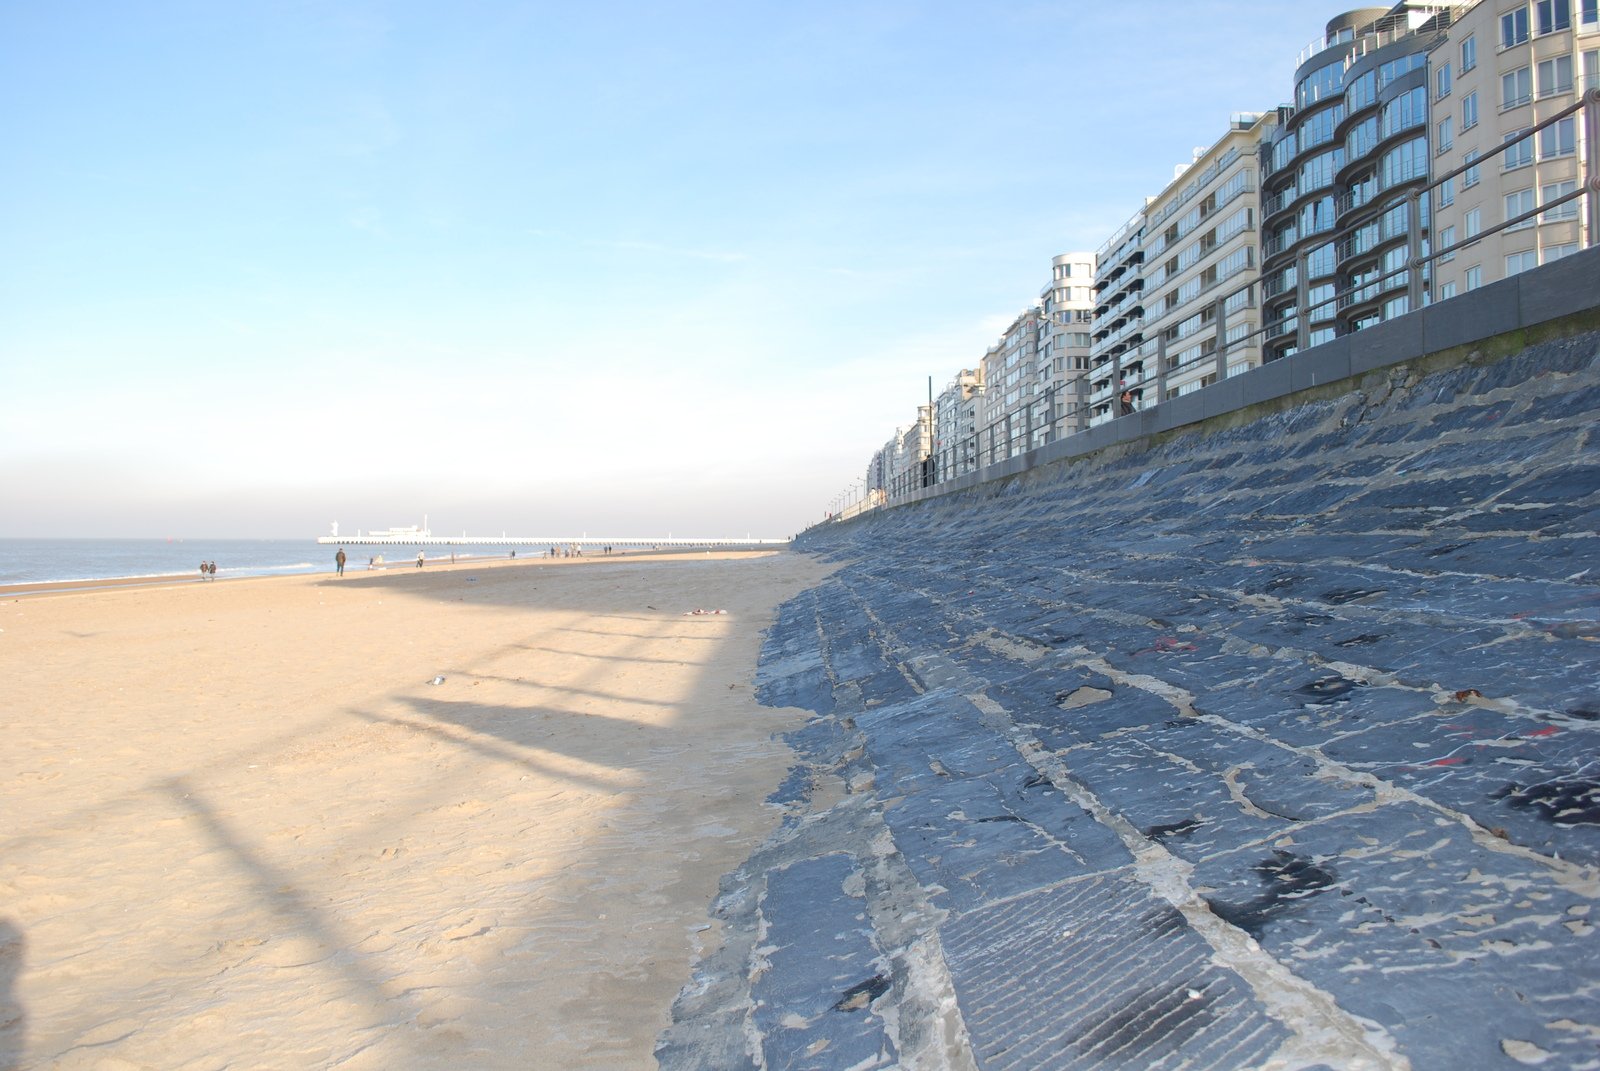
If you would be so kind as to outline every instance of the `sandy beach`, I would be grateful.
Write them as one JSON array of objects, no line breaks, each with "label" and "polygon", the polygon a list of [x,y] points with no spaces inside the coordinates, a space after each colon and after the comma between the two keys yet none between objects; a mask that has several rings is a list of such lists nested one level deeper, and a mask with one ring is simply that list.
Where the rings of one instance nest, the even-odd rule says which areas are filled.
[{"label": "sandy beach", "polygon": [[0,665],[8,690],[0,720],[0,1069],[644,1068],[695,956],[719,940],[708,909],[720,876],[737,866],[777,819],[763,801],[784,775],[790,752],[772,734],[799,724],[802,714],[757,706],[751,685],[763,631],[780,601],[820,580],[829,568],[794,553],[499,561],[330,575],[0,596]]}]

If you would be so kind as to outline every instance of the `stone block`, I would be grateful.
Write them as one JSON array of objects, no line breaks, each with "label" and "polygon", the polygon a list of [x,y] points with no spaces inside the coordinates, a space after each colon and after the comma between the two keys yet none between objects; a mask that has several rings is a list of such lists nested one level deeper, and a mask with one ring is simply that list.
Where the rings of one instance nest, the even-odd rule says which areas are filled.
[{"label": "stone block", "polygon": [[1203,420],[1208,414],[1201,391],[1182,396],[1163,403],[1155,412],[1161,415],[1158,421],[1158,430],[1169,430]]},{"label": "stone block", "polygon": [[1125,420],[1125,424],[1131,427],[1135,437],[1143,437],[1156,433],[1158,429],[1157,406],[1139,410]]},{"label": "stone block", "polygon": [[1518,293],[1523,326],[1530,326],[1547,320],[1600,306],[1600,248],[1591,248],[1513,277]]},{"label": "stone block", "polygon": [[1241,385],[1243,393],[1242,405],[1250,405],[1275,399],[1290,393],[1292,389],[1291,358],[1272,361],[1235,378]]},{"label": "stone block", "polygon": [[1519,282],[1514,278],[1490,284],[1454,298],[1430,306],[1413,315],[1422,321],[1422,352],[1431,353],[1475,342],[1521,327]]},{"label": "stone block", "polygon": [[1351,375],[1350,360],[1350,339],[1356,336],[1345,336],[1311,348],[1284,359],[1290,365],[1291,385],[1294,392],[1346,379]]},{"label": "stone block", "polygon": [[1244,406],[1245,390],[1242,377],[1233,377],[1217,383],[1198,392],[1203,402],[1205,414],[1208,418],[1234,411]]},{"label": "stone block", "polygon": [[1099,424],[1071,438],[1078,444],[1073,456],[1081,456],[1108,447],[1114,440],[1110,434],[1110,424]]},{"label": "stone block", "polygon": [[1348,337],[1350,373],[1358,374],[1415,359],[1425,354],[1423,321],[1421,315],[1409,314],[1377,324]]}]

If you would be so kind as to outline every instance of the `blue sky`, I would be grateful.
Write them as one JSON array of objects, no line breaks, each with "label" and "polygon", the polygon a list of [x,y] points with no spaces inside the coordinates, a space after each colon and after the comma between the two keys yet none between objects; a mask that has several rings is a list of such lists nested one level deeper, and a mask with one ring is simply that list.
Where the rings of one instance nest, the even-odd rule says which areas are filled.
[{"label": "blue sky", "polygon": [[1288,100],[1295,55],[1340,8],[1257,2],[1026,3],[272,3],[29,4],[0,3],[0,536],[300,536],[428,521],[440,533],[786,535],[815,520],[934,385],[973,362],[1046,283],[1053,254],[1096,247],[1235,113]]}]

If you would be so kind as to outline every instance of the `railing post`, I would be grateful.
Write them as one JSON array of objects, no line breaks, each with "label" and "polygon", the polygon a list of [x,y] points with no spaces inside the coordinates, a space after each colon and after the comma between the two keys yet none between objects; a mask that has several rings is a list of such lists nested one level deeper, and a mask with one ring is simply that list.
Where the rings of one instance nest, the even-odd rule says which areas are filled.
[{"label": "railing post", "polygon": [[1593,247],[1600,243],[1600,87],[1592,87],[1584,94],[1585,154],[1584,165],[1587,213],[1587,245]]},{"label": "railing post", "polygon": [[1408,196],[1408,237],[1407,312],[1416,311],[1422,308],[1423,278],[1422,241],[1422,207],[1425,191],[1413,190]]},{"label": "railing post", "polygon": [[1164,331],[1156,336],[1157,386],[1157,392],[1160,400],[1166,398],[1168,368],[1166,336]]},{"label": "railing post", "polygon": [[1297,275],[1296,282],[1296,311],[1297,315],[1296,352],[1303,351],[1309,347],[1310,322],[1308,269],[1309,261],[1309,254],[1303,251],[1297,255],[1296,262]]},{"label": "railing post", "polygon": [[1220,382],[1227,378],[1227,371],[1226,306],[1224,297],[1218,297],[1215,302],[1215,325],[1217,345],[1216,350],[1216,381]]}]

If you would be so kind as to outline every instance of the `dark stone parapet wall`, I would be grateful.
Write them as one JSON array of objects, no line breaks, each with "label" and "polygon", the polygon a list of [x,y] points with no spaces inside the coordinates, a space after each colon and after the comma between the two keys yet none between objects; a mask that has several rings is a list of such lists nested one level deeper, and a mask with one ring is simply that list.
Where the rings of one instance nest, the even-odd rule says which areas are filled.
[{"label": "dark stone parapet wall", "polygon": [[1454,363],[1470,352],[1512,353],[1543,332],[1572,333],[1574,317],[1600,327],[1600,247],[1487,286],[1235,376],[1210,387],[1108,423],[906,497],[912,502],[968,489],[998,479],[1201,424],[1254,418],[1267,408],[1301,403],[1307,395],[1334,396],[1352,389],[1352,378],[1405,363],[1420,371]]},{"label": "dark stone parapet wall", "polygon": [[790,739],[798,762],[773,801],[783,825],[722,888],[723,943],[681,995],[658,1054],[663,1067],[1097,1068],[1574,1068],[1600,1065],[1600,440],[1600,322],[1584,308],[1184,424],[805,534],[797,546],[841,561],[830,580],[783,606],[762,653],[762,701],[816,712]]}]

